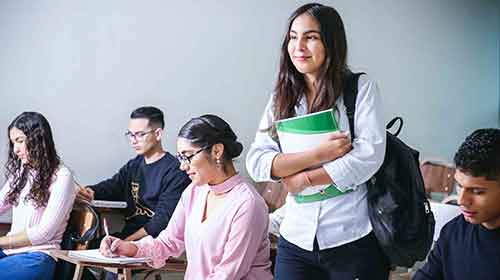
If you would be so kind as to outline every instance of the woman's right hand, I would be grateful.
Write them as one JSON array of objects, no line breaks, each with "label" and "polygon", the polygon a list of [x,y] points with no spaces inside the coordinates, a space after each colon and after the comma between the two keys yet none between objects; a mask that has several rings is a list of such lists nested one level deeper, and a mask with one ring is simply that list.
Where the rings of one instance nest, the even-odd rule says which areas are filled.
[{"label": "woman's right hand", "polygon": [[123,256],[132,257],[136,255],[138,250],[137,246],[132,243],[133,242],[124,241],[118,238],[111,236],[106,236],[101,242],[100,246],[99,251],[102,255],[108,257],[112,257]]},{"label": "woman's right hand", "polygon": [[78,185],[78,191],[76,196],[76,200],[89,202],[93,200],[94,198],[94,191],[90,188]]},{"label": "woman's right hand", "polygon": [[352,146],[350,138],[348,132],[334,132],[329,138],[314,149],[315,154],[317,159],[322,163],[331,161],[343,156],[351,150]]}]

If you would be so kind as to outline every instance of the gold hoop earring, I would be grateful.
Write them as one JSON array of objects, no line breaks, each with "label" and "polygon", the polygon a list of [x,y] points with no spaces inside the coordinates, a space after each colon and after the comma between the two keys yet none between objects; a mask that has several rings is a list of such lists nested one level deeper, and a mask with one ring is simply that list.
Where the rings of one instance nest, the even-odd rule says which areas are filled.
[{"label": "gold hoop earring", "polygon": [[222,163],[220,159],[218,157],[216,160],[216,165],[219,169],[220,168],[222,167]]}]

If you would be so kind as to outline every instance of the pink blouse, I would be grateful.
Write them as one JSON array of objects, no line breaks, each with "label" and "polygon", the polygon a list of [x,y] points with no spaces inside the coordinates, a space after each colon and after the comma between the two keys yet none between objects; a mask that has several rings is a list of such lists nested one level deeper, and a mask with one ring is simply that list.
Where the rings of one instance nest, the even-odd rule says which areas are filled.
[{"label": "pink blouse", "polygon": [[[185,249],[188,262],[185,279],[214,279],[218,280],[229,279],[267,280],[273,278],[270,270],[268,228],[268,209],[263,199],[250,184],[246,183],[238,174],[219,185],[188,186],[181,198],[166,229],[162,231],[155,240],[150,235],[134,243],[139,247],[136,257],[152,256],[151,266],[158,268],[164,265],[169,256],[179,257]],[[206,220],[202,222],[207,196],[210,190],[220,193],[227,192],[223,204],[216,208]]]},{"label": "pink blouse", "polygon": [[11,187],[8,180],[0,192],[0,214],[12,208],[12,223],[10,231],[7,235],[20,233],[25,230],[32,245],[15,249],[3,250],[6,255],[18,253],[36,251],[47,251],[53,249],[60,249],[60,243],[65,230],[77,191],[71,172],[66,167],[62,166],[56,172],[53,182],[49,188],[50,194],[46,207],[39,208],[35,208],[32,201],[25,201],[24,198],[28,195],[31,188],[31,181],[29,178],[27,184],[22,190],[19,197],[19,202],[17,206],[11,205],[5,201],[7,195]]}]

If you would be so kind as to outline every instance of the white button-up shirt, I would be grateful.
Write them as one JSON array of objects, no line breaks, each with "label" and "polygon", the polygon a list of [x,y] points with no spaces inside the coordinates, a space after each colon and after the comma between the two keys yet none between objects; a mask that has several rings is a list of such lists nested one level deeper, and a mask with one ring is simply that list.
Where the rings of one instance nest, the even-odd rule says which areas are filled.
[{"label": "white button-up shirt", "polygon": [[[372,81],[365,75],[361,75],[358,84],[354,127],[355,137],[352,142],[353,148],[350,152],[333,161],[323,164],[324,169],[335,183],[337,188],[342,191],[350,189],[354,191],[322,201],[307,203],[296,203],[294,197],[289,195],[286,201],[287,206],[285,215],[280,228],[280,235],[290,242],[306,250],[312,251],[315,236],[316,236],[320,250],[339,246],[359,239],[371,232],[372,228],[368,217],[366,181],[373,176],[383,163],[385,153],[386,137],[381,104],[381,98],[376,83]],[[259,129],[247,155],[246,164],[249,174],[256,182],[269,181],[275,181],[271,176],[271,168],[273,159],[280,151],[278,143],[273,140],[267,132],[261,132],[273,125],[273,96],[271,96],[259,125]],[[342,97],[336,101],[334,113],[341,130],[349,132],[349,124],[344,103]],[[302,115],[307,114],[307,102],[304,96],[295,108],[296,115]]]}]

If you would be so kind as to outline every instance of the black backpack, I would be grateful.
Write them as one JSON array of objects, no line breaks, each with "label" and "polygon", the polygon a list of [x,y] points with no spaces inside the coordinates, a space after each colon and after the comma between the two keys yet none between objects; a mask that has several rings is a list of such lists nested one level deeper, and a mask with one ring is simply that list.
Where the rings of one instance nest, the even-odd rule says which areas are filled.
[{"label": "black backpack", "polygon": [[[419,152],[409,147],[397,137],[401,130],[403,123],[402,118],[396,117],[387,124],[386,129],[390,129],[398,120],[401,124],[394,134],[387,132],[386,150],[383,164],[373,177],[366,182],[368,193],[367,197],[369,216],[374,232],[383,251],[392,265],[409,267],[413,266],[416,261],[420,261],[425,259],[432,245],[435,225],[435,220],[428,201],[425,195],[424,183],[419,166]],[[344,103],[346,107],[352,139],[354,139],[354,117],[358,87],[359,76],[365,73],[349,73],[344,81]]]}]

